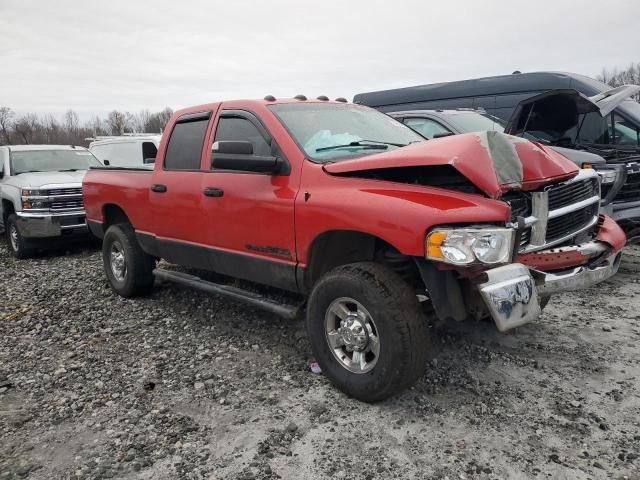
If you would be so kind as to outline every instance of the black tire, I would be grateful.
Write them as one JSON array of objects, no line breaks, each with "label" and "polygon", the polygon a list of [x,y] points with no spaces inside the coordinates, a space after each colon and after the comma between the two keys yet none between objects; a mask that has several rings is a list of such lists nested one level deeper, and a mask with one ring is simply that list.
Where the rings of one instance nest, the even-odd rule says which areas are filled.
[{"label": "black tire", "polygon": [[[375,402],[383,400],[403,390],[413,384],[425,371],[429,346],[429,339],[427,318],[417,299],[414,291],[403,279],[390,269],[375,263],[356,263],[335,268],[320,279],[314,287],[309,298],[307,313],[307,327],[314,354],[324,373],[334,385],[350,396],[365,402]],[[330,306],[336,302],[341,302],[343,298],[353,299],[364,308],[373,320],[379,342],[379,354],[371,370],[361,373],[354,373],[344,366],[334,353],[334,349],[330,346],[325,322],[332,322],[325,318]]]},{"label": "black tire", "polygon": [[[152,290],[154,281],[153,270],[155,266],[155,259],[144,252],[137,241],[133,228],[128,224],[117,224],[109,227],[105,234],[102,245],[102,254],[105,273],[114,291],[120,295],[127,298],[148,294]],[[124,268],[119,279],[112,267],[113,260],[112,249],[122,252],[123,256],[122,261]]]},{"label": "black tire", "polygon": [[28,247],[27,242],[20,232],[17,226],[17,222],[18,218],[16,214],[12,214],[8,216],[5,225],[5,230],[8,247],[13,256],[18,259],[25,259],[33,256],[34,252],[33,248]]}]

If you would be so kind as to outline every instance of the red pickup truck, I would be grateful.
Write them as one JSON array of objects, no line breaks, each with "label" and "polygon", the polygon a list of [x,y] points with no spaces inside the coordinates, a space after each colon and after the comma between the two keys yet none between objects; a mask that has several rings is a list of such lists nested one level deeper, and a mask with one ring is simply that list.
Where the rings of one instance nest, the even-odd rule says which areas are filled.
[{"label": "red pickup truck", "polygon": [[[330,380],[349,395],[365,401],[378,401],[404,389],[425,372],[430,320],[492,319],[501,332],[536,319],[553,293],[594,285],[616,273],[626,236],[615,222],[599,213],[599,182],[595,171],[578,169],[560,154],[530,141],[494,132],[475,133],[426,141],[403,124],[375,110],[341,101],[309,100],[302,96],[279,101],[270,96],[258,101],[230,101],[193,107],[174,113],[161,142],[154,168],[91,168],[82,184],[87,221],[93,233],[102,238],[105,272],[115,292],[128,298],[151,291],[155,276],[206,291],[222,294],[291,318],[305,307],[308,331],[316,359]],[[159,258],[181,266],[210,271],[300,294],[301,304],[285,304],[233,286],[214,283],[172,267],[157,268]]]}]

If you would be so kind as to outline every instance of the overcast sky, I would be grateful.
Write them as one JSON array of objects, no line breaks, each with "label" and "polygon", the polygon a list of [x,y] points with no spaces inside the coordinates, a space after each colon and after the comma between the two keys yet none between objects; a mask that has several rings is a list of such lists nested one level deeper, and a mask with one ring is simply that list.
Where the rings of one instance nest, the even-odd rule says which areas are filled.
[{"label": "overcast sky", "polygon": [[416,0],[286,0],[130,1],[0,0],[0,106],[9,106],[19,112],[60,113],[71,107],[85,116],[117,109],[136,112],[144,108],[158,110],[166,106],[177,108],[216,100],[304,94],[353,97],[358,92],[523,71],[562,70],[596,76],[603,67],[624,67],[640,60],[640,0],[581,1],[545,0],[456,0],[438,1]]}]

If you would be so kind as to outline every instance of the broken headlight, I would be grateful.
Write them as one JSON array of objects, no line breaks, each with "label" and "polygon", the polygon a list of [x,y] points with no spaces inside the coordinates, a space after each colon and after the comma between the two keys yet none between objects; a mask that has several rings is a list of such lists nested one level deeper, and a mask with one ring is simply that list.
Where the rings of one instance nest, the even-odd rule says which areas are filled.
[{"label": "broken headlight", "polygon": [[437,228],[428,234],[426,240],[426,258],[455,265],[467,265],[476,263],[487,264],[493,264],[508,263],[511,259],[515,234],[515,230],[508,228]]}]

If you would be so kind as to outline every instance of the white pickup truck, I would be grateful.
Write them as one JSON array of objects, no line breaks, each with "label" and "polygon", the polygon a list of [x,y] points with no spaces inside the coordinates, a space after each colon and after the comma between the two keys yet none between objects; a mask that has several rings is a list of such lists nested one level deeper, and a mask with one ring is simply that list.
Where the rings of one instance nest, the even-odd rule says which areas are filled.
[{"label": "white pickup truck", "polygon": [[0,146],[0,216],[7,238],[10,251],[18,258],[27,258],[38,248],[51,244],[51,240],[57,238],[69,238],[88,233],[86,223],[82,192],[82,180],[89,167],[102,165],[91,152],[82,147],[57,145],[17,145],[15,146]]}]

